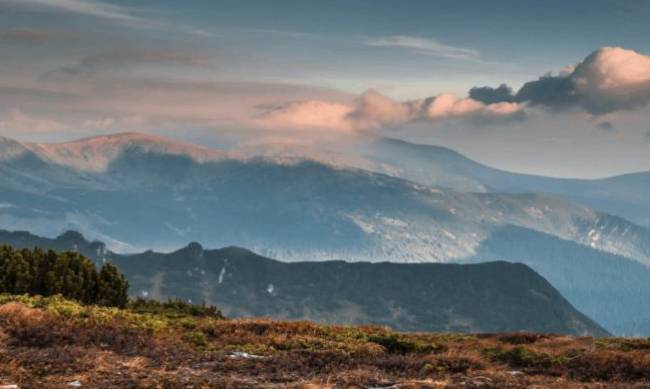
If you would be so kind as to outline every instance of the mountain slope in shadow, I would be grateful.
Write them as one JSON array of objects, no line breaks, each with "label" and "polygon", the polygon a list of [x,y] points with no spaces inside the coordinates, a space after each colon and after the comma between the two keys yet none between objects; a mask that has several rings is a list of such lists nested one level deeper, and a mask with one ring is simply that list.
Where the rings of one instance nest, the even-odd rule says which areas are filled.
[{"label": "mountain slope in shadow", "polygon": [[476,332],[499,332],[524,331],[603,336],[609,333],[577,310],[550,284],[526,265],[501,262],[462,265],[450,264],[351,263],[340,261],[285,263],[257,255],[245,249],[230,247],[217,250],[204,250],[197,242],[168,254],[151,252],[131,255],[120,255],[105,251],[100,242],[88,242],[79,235],[69,232],[52,241],[21,233],[2,232],[0,242],[18,247],[50,247],[61,249],[66,245],[90,256],[99,262],[108,260],[117,265],[128,277],[133,294],[161,299],[181,298],[195,302],[203,301],[218,305],[227,315],[235,317],[266,316],[281,319],[307,319],[325,323],[354,324],[380,324],[404,331]]}]

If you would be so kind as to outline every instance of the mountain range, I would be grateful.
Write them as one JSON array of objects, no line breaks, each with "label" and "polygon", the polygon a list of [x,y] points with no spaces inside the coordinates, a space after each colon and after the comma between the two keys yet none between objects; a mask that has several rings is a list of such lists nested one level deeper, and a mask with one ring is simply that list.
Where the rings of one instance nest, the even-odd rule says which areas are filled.
[{"label": "mountain range", "polygon": [[438,146],[414,144],[400,140],[385,138],[380,138],[367,143],[364,154],[369,159],[389,167],[385,172],[423,184],[441,186],[460,191],[510,193],[534,193],[558,195],[606,213],[623,217],[641,226],[650,227],[650,202],[646,199],[650,198],[650,172],[639,172],[601,179],[578,179],[556,178],[508,172],[480,164],[450,149]]},{"label": "mountain range", "polygon": [[374,137],[366,138],[335,150],[286,150],[259,154],[234,150],[216,150],[149,135],[124,133],[55,144],[23,143],[8,139],[0,140],[0,228],[28,231],[51,238],[71,228],[106,243],[109,250],[122,253],[148,250],[171,251],[197,240],[209,247],[240,246],[282,261],[320,261],[324,260],[414,262],[478,262],[492,259],[526,263],[552,283],[571,303],[611,331],[625,335],[650,332],[650,315],[644,313],[650,293],[645,286],[650,279],[650,231],[644,227],[650,189],[646,173],[601,180],[569,180],[514,174],[486,167],[448,149]]},{"label": "mountain range", "polygon": [[0,243],[23,249],[37,247],[59,250],[75,250],[100,263],[110,260],[128,277],[132,293],[138,296],[159,299],[179,298],[192,302],[204,302],[217,305],[228,317],[271,317],[276,319],[309,320],[321,323],[386,325],[401,331],[476,332],[508,332],[521,331],[577,335],[606,336],[608,332],[577,310],[550,284],[527,266],[500,261],[477,264],[410,264],[331,261],[286,263],[270,259],[236,247],[205,251],[197,242],[168,254],[149,251],[140,254],[122,255],[108,251],[102,242],[89,242],[79,233],[69,231],[54,239],[38,237],[25,232],[0,231]]}]

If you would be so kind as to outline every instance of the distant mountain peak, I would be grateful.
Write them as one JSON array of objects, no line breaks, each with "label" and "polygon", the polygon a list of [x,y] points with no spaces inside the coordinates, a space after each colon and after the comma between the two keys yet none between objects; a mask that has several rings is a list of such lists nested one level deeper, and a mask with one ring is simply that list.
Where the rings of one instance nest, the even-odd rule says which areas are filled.
[{"label": "distant mountain peak", "polygon": [[80,233],[76,231],[72,230],[68,230],[61,234],[55,239],[60,241],[77,242],[87,242],[87,241],[84,236]]},{"label": "distant mountain peak", "polygon": [[195,258],[200,257],[203,255],[204,249],[202,245],[197,242],[191,242],[185,247],[177,251],[177,253],[181,253],[191,258]]},{"label": "distant mountain peak", "polygon": [[125,153],[134,151],[170,155],[184,155],[199,163],[224,158],[227,154],[225,152],[156,135],[134,132],[123,132],[113,134],[90,137],[68,142],[56,143],[26,143],[26,147],[49,162],[85,171],[101,172],[106,170],[111,162]]}]

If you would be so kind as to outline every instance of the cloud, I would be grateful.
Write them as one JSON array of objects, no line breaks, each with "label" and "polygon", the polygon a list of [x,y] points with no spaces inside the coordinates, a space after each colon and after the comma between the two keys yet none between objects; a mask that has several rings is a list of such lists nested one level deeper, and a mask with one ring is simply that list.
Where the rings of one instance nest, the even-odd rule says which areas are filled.
[{"label": "cloud", "polygon": [[0,132],[16,134],[23,133],[36,133],[60,131],[66,129],[65,125],[55,120],[36,118],[28,115],[19,109],[17,108],[10,108],[5,115],[0,121]]},{"label": "cloud", "polygon": [[[180,23],[154,19],[138,15],[138,14],[145,15],[144,9],[138,9],[112,4],[107,1],[97,0],[0,0],[0,6],[11,7],[15,9],[46,11],[89,17],[115,22],[135,28],[156,29],[168,32],[173,32],[187,34],[196,37],[203,37],[210,36],[210,33],[202,29]],[[152,14],[150,11],[147,16]]]},{"label": "cloud", "polygon": [[409,49],[420,54],[449,59],[458,60],[463,60],[478,61],[480,57],[479,53],[475,50],[447,45],[433,39],[429,39],[417,37],[398,35],[400,36],[394,36],[371,39],[365,42],[366,46],[379,47],[391,47]]},{"label": "cloud", "polygon": [[350,108],[350,112],[344,119],[350,122],[352,127],[359,128],[372,128],[396,125],[413,120],[417,117],[421,108],[421,102],[417,101],[398,102],[382,95],[374,89],[370,89],[364,93],[355,100],[354,105]]},{"label": "cloud", "polygon": [[36,44],[47,43],[55,41],[71,39],[77,37],[73,33],[55,30],[24,28],[12,28],[8,29],[0,29],[0,43],[19,44]]},{"label": "cloud", "polygon": [[193,55],[186,53],[168,50],[169,51],[155,50],[127,50],[125,49],[105,52],[85,57],[78,63],[71,66],[64,67],[57,71],[46,74],[46,77],[87,77],[102,72],[125,68],[138,65],[171,65],[192,67],[199,68],[206,68],[210,66],[208,61]]},{"label": "cloud", "polygon": [[[647,106],[650,102],[650,57],[636,52],[618,47],[604,47],[595,51],[575,66],[567,66],[557,75],[547,74],[536,80],[525,83],[514,97],[514,101],[558,110],[581,109],[593,115],[601,115],[622,110],[631,110]],[[510,97],[503,85],[498,88],[473,88],[470,92],[471,97],[484,102],[507,101]]]},{"label": "cloud", "polygon": [[[139,75],[124,77],[110,73],[88,78],[49,79],[31,82],[20,80],[0,80],[0,120],[10,122],[3,117],[2,107],[19,107],[22,112],[42,114],[61,121],[70,127],[63,132],[74,130],[90,134],[109,130],[130,131],[147,131],[154,129],[167,131],[215,128],[240,131],[261,130],[255,117],[260,111],[259,106],[266,106],[265,111],[281,102],[317,100],[351,102],[355,96],[337,90],[310,86],[281,83],[243,82],[219,82],[215,81],[160,78],[149,72],[144,77]],[[4,130],[16,126],[3,125]]]},{"label": "cloud", "polygon": [[591,113],[605,113],[622,109],[633,109],[647,105],[650,101],[650,56],[646,56],[631,50],[627,50],[617,47],[605,47],[591,54],[580,64],[576,68],[570,76],[577,92],[583,98],[582,105]]},{"label": "cloud", "polygon": [[505,84],[501,84],[498,88],[493,88],[488,86],[480,87],[475,87],[469,90],[469,97],[473,99],[481,102],[487,104],[499,103],[504,102],[511,103],[516,101],[512,88]]},{"label": "cloud", "polygon": [[287,104],[272,108],[260,116],[263,127],[282,128],[325,129],[332,129],[344,131],[353,130],[353,125],[346,118],[352,111],[351,107],[347,105],[331,102],[312,100],[287,103]]},{"label": "cloud", "polygon": [[526,102],[535,105],[539,105],[557,109],[568,109],[580,104],[580,97],[577,93],[573,82],[570,76],[559,76],[545,75],[536,80],[525,83],[516,95],[516,100],[520,102]]},{"label": "cloud", "polygon": [[89,16],[106,19],[125,21],[136,21],[140,19],[135,16],[131,15],[125,8],[95,0],[0,0],[0,4],[5,4],[14,6],[18,6],[30,8],[43,8]]},{"label": "cloud", "polygon": [[448,120],[455,119],[488,121],[521,118],[524,113],[520,104],[505,102],[488,104],[469,98],[458,98],[450,94],[443,94],[423,99],[400,102],[383,95],[372,89],[365,92],[350,104],[345,104],[314,100],[293,102],[265,111],[257,117],[261,123],[269,127],[284,129],[288,128],[301,129],[318,128],[345,131],[366,129],[399,127],[410,122]]},{"label": "cloud", "polygon": [[609,121],[602,121],[604,122],[597,123],[596,126],[597,128],[602,130],[606,132],[612,132],[616,131],[616,129],[614,125]]}]

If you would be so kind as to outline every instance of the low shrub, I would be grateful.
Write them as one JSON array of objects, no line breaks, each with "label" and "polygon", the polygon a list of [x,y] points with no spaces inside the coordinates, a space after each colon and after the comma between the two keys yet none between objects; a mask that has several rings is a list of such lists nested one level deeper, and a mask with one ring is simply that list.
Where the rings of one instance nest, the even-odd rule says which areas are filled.
[{"label": "low shrub", "polygon": [[545,354],[539,354],[523,346],[517,346],[510,349],[494,348],[486,349],[485,353],[491,360],[507,364],[512,367],[518,368],[541,367],[551,366],[552,362],[552,358]]},{"label": "low shrub", "polygon": [[188,316],[193,317],[205,317],[221,319],[225,318],[217,307],[203,303],[200,305],[191,304],[180,299],[171,299],[163,302],[151,299],[137,298],[128,303],[127,309],[136,313],[146,313],[165,316],[171,318],[179,318]]},{"label": "low shrub", "polygon": [[430,343],[426,343],[415,340],[408,340],[404,339],[395,333],[388,333],[390,334],[373,335],[368,338],[368,341],[383,346],[389,354],[400,354],[402,355],[414,353],[423,354],[440,351],[445,348],[443,346]]}]

